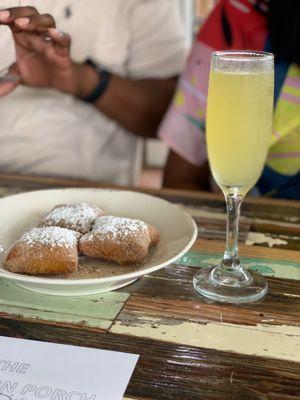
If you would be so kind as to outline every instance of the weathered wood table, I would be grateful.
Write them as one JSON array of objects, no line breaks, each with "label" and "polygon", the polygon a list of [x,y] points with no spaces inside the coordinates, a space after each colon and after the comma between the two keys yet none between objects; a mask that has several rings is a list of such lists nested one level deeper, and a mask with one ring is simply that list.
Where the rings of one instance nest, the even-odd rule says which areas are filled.
[{"label": "weathered wood table", "polygon": [[[167,191],[153,193],[183,207],[195,218],[199,232],[198,239],[193,248],[176,264],[144,277],[132,285],[115,292],[101,295],[69,299],[39,295],[17,288],[10,284],[0,282],[0,335],[136,353],[141,355],[127,390],[125,399],[162,400],[176,399],[185,400],[213,399],[232,400],[290,400],[300,399],[300,203],[284,201],[250,199],[244,203],[241,222],[240,249],[243,262],[250,268],[256,269],[267,277],[270,289],[266,298],[258,303],[237,306],[233,305],[221,305],[201,299],[193,290],[192,278],[197,269],[218,261],[224,249],[225,227],[224,203],[222,198],[209,194]],[[22,191],[55,186],[90,185],[86,183],[0,176],[0,196]]]}]

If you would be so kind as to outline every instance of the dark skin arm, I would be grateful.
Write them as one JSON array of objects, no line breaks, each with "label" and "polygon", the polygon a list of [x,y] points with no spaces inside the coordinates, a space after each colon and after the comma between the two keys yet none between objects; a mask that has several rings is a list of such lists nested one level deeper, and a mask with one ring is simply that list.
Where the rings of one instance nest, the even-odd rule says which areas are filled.
[{"label": "dark skin arm", "polygon": [[208,161],[202,167],[195,166],[185,160],[174,152],[170,151],[167,163],[164,174],[163,186],[167,188],[194,190],[210,191],[209,177],[210,175]]},{"label": "dark skin arm", "polygon": [[[93,68],[87,65],[74,62],[70,57],[71,38],[66,34],[59,32],[55,27],[55,21],[51,15],[47,14],[41,15],[34,7],[19,7],[0,12],[0,25],[8,25],[11,29],[16,49],[16,63],[11,67],[10,73],[18,73],[21,77],[20,82],[10,82],[0,83],[0,96],[4,96],[14,90],[20,83],[26,85],[34,87],[48,87],[80,98],[84,98],[91,93],[99,82],[99,76]],[[160,122],[171,100],[175,90],[176,78],[164,79],[154,79],[132,80],[113,75],[107,90],[95,105],[100,111],[128,130],[140,136],[147,137],[154,137]]]},{"label": "dark skin arm", "polygon": [[[166,112],[175,90],[176,86],[176,78],[170,79],[161,79],[129,80],[113,74],[108,89],[104,94],[94,105],[102,112],[128,130],[140,136],[147,137],[155,137],[157,131],[162,118]],[[85,72],[85,79],[82,80],[84,87],[80,88],[78,93],[78,97],[84,97],[91,93],[96,86],[99,78],[94,69],[88,66],[84,66]]]}]

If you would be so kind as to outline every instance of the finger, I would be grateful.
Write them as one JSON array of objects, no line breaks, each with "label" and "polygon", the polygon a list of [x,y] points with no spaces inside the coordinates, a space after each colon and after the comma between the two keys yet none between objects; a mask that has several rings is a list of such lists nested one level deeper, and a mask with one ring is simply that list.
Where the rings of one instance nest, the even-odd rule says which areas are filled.
[{"label": "finger", "polygon": [[56,56],[63,57],[68,57],[70,52],[71,40],[70,36],[64,33],[59,31],[55,28],[51,28],[43,33],[37,34],[28,34],[26,39],[27,41],[26,45],[28,50],[29,50],[40,56],[45,56],[53,61],[53,59],[56,59]]},{"label": "finger", "polygon": [[57,55],[64,56],[68,54],[70,50],[71,44],[71,39],[69,35],[54,28],[50,28],[47,32],[48,36],[50,37],[52,41],[55,46],[55,48]]},{"label": "finger", "polygon": [[[17,66],[17,64],[13,64],[9,69],[7,75],[2,78],[0,78],[0,97],[4,96],[8,94],[14,90],[20,83],[21,81],[21,77],[18,79],[19,70]],[[11,80],[6,80],[11,76],[15,78]]]},{"label": "finger", "polygon": [[38,11],[33,7],[28,7],[18,7],[0,11],[0,25],[8,25],[12,31],[13,33],[17,33],[22,32],[22,28],[21,30],[16,24],[15,26],[15,20],[18,19],[25,18],[29,18],[33,16],[38,14]]},{"label": "finger", "polygon": [[43,35],[28,35],[27,42],[27,51],[31,54],[24,57],[42,57],[43,60],[50,65],[55,66],[62,68],[68,67],[69,63],[69,51],[68,47],[64,47],[57,45],[51,40],[51,42],[45,42]]},{"label": "finger", "polygon": [[18,66],[17,63],[13,63],[8,69],[8,74],[11,75],[20,75],[20,71]]},{"label": "finger", "polygon": [[28,32],[44,32],[49,28],[54,28],[55,26],[55,21],[53,17],[49,14],[44,14],[42,15],[39,14],[29,17],[16,18],[14,22],[16,27],[23,31]]},{"label": "finger", "polygon": [[5,10],[1,10],[0,13],[0,24],[11,24],[13,23],[15,19],[20,18],[26,17],[30,17],[38,14],[38,11],[33,7],[28,6],[26,7],[20,7],[10,8]]},{"label": "finger", "polygon": [[70,48],[71,43],[71,39],[69,35],[55,28],[49,28],[47,31],[47,32],[49,36],[55,44],[60,45],[60,46]]},{"label": "finger", "polygon": [[0,78],[0,97],[6,96],[7,95],[13,91],[19,84],[19,82],[7,82],[3,81],[3,83]]}]

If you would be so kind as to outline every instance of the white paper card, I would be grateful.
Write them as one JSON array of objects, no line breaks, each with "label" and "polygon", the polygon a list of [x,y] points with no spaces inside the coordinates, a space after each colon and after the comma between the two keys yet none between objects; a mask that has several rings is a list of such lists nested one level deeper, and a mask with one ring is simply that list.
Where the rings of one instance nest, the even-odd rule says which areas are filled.
[{"label": "white paper card", "polygon": [[36,400],[40,399],[53,400],[120,400],[123,396],[138,359],[138,355],[116,352],[49,343],[0,337],[0,400]]}]

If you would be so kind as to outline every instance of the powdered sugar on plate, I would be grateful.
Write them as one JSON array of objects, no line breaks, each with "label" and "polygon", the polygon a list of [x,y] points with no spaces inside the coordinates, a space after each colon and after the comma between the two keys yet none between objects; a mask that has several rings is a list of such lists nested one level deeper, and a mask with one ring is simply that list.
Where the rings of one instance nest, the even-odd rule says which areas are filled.
[{"label": "powdered sugar on plate", "polygon": [[72,231],[64,228],[56,227],[43,227],[41,228],[34,228],[24,233],[18,241],[18,243],[23,243],[29,247],[33,247],[38,244],[51,247],[63,247],[70,248],[76,246],[79,238],[81,235],[77,232]]}]

